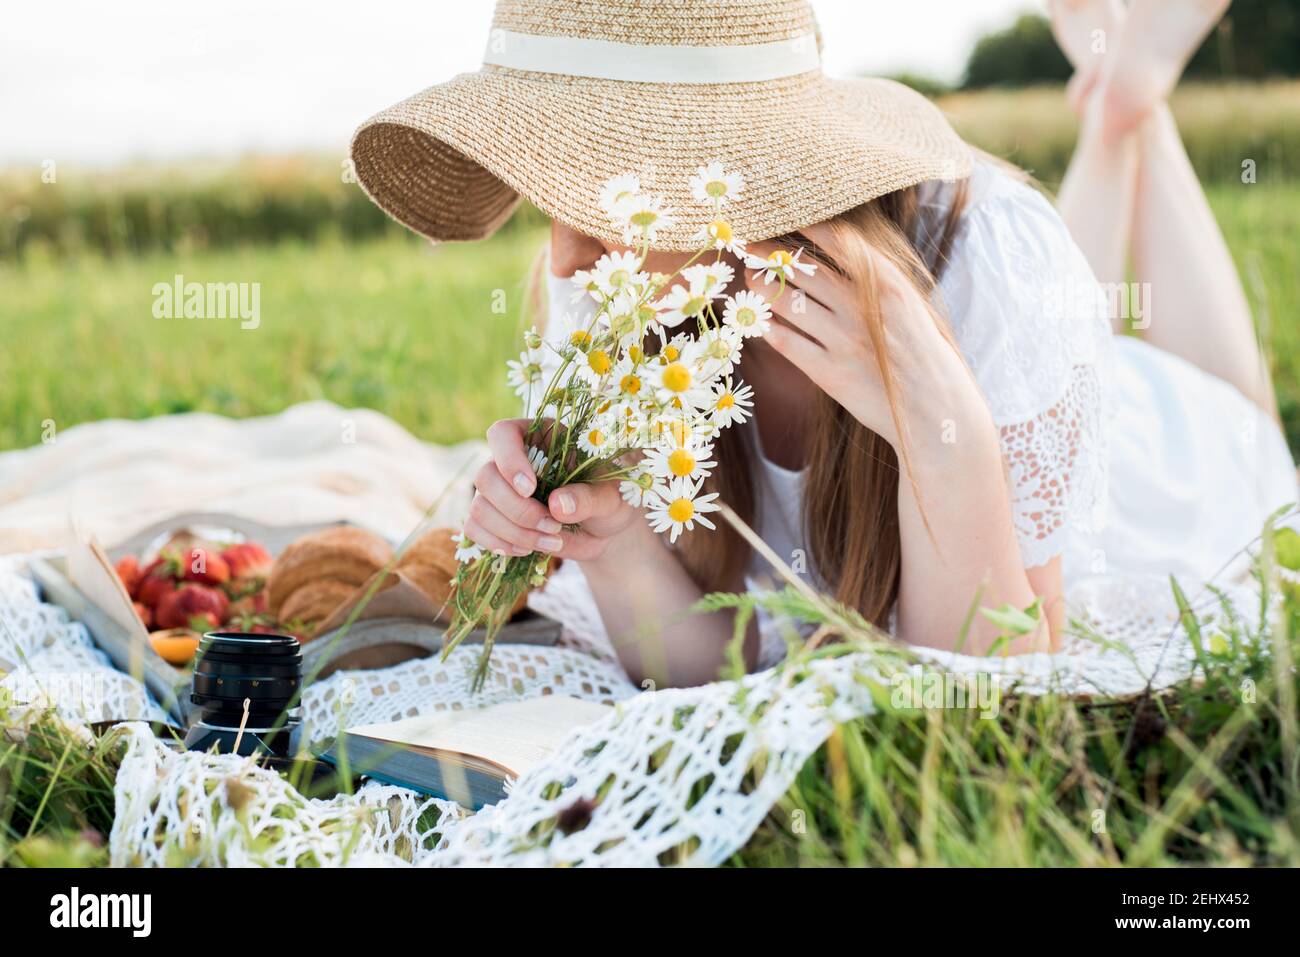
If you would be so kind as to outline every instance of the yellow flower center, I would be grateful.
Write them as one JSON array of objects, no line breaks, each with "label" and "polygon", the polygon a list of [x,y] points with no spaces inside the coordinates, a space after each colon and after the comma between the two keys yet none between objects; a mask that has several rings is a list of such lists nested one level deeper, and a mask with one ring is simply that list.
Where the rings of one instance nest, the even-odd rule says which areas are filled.
[{"label": "yellow flower center", "polygon": [[723,410],[733,408],[735,405],[734,395],[730,392],[725,392],[717,398],[716,409]]},{"label": "yellow flower center", "polygon": [[675,361],[680,355],[680,351],[675,346],[669,345],[663,350],[663,354],[669,362]]},{"label": "yellow flower center", "polygon": [[675,475],[681,477],[689,476],[695,470],[696,460],[692,453],[685,449],[676,449],[668,456],[667,463],[670,471]]},{"label": "yellow flower center", "polygon": [[630,273],[625,269],[616,269],[610,274],[609,281],[612,288],[621,288],[627,283],[630,278]]},{"label": "yellow flower center", "polygon": [[708,350],[709,356],[714,359],[721,360],[726,358],[731,355],[731,349],[729,345],[720,338],[716,338],[710,344]]},{"label": "yellow flower center", "polygon": [[589,432],[587,438],[590,445],[597,446],[604,444],[605,440],[604,434],[599,429],[594,429]]},{"label": "yellow flower center", "polygon": [[682,311],[685,316],[692,317],[700,315],[707,305],[708,301],[705,297],[701,296],[690,298],[682,307]]},{"label": "yellow flower center", "polygon": [[585,351],[590,345],[592,341],[591,334],[583,330],[578,330],[573,333],[570,340],[571,344]]},{"label": "yellow flower center", "polygon": [[589,356],[588,363],[593,372],[602,376],[606,374],[610,369],[612,364],[609,355],[602,350],[595,350]]},{"label": "yellow flower center", "polygon": [[665,368],[662,378],[663,386],[673,392],[684,392],[690,387],[692,379],[690,370],[680,363],[674,362]]},{"label": "yellow flower center", "polygon": [[670,518],[674,521],[680,523],[684,523],[692,518],[695,511],[693,503],[689,498],[678,498],[671,503],[667,511]]},{"label": "yellow flower center", "polygon": [[723,197],[727,194],[728,190],[726,182],[721,180],[712,180],[706,184],[705,191],[708,196],[715,199]]},{"label": "yellow flower center", "polygon": [[729,244],[732,240],[734,235],[732,228],[729,223],[723,220],[716,220],[708,226],[708,231],[711,236],[725,244]]},{"label": "yellow flower center", "polygon": [[639,364],[643,361],[644,355],[642,348],[640,346],[632,345],[627,350],[627,354],[631,359],[634,364]]},{"label": "yellow flower center", "polygon": [[783,249],[773,252],[769,257],[769,263],[774,266],[782,267],[792,264],[793,258],[789,252]]},{"label": "yellow flower center", "polygon": [[754,309],[747,307],[743,307],[735,313],[735,320],[738,326],[747,327],[754,325],[757,321],[757,314]]},{"label": "yellow flower center", "polygon": [[651,210],[642,210],[633,214],[630,218],[630,223],[643,231],[648,230],[659,218],[658,214]]},{"label": "yellow flower center", "polygon": [[620,388],[622,392],[630,394],[637,394],[641,386],[641,382],[639,377],[633,374],[628,374],[623,377],[620,382]]}]

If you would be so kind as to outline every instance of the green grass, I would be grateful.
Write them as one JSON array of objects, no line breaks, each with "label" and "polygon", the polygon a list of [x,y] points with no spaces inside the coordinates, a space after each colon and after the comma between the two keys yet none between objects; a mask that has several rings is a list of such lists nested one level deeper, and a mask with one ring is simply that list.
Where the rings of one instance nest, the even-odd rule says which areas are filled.
[{"label": "green grass", "polygon": [[[427,441],[450,442],[480,435],[491,420],[516,413],[516,404],[504,384],[504,360],[517,352],[526,273],[544,237],[536,230],[513,231],[481,244],[431,247],[409,237],[387,237],[350,245],[336,241],[132,257],[25,258],[21,264],[0,264],[5,349],[0,350],[0,449],[40,442],[46,419],[62,430],[77,423],[111,417],[137,418],[194,410],[237,416],[273,413],[294,402],[316,398],[381,410]],[[1300,213],[1300,184],[1216,186],[1209,192],[1270,345],[1284,414],[1293,448],[1300,448],[1300,248],[1294,236]],[[152,286],[181,273],[189,281],[260,282],[260,328],[244,330],[235,319],[156,319],[152,314]]]},{"label": "green grass", "polygon": [[[434,247],[403,236],[352,245],[334,242],[115,259],[27,260],[20,266],[0,266],[6,348],[0,351],[0,449],[38,443],[45,419],[61,430],[80,422],[105,418],[136,418],[196,410],[241,417],[276,412],[295,402],[319,398],[382,410],[427,440],[449,442],[481,434],[488,423],[517,410],[504,381],[504,359],[518,352],[524,281],[543,236],[534,232],[516,233],[483,245]],[[237,319],[154,318],[152,310],[154,282],[170,283],[178,272],[188,281],[260,282],[260,326],[244,330]],[[492,311],[496,302],[505,302],[506,314]]]}]

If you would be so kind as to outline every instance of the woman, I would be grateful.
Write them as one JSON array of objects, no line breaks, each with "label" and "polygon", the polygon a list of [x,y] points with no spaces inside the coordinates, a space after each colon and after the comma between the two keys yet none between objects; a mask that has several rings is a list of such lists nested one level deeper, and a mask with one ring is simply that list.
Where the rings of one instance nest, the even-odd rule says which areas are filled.
[{"label": "woman", "polygon": [[[1004,635],[972,606],[1042,609],[1038,627],[1002,646],[1013,653],[1056,649],[1064,624],[1066,586],[1096,571],[1208,574],[1256,534],[1269,510],[1295,498],[1295,478],[1240,287],[1161,97],[1168,90],[1141,44],[1124,43],[1125,11],[1105,0],[1059,4],[1057,33],[1077,56],[1103,15],[1114,53],[1071,90],[1084,115],[1082,140],[1062,193],[1063,220],[1023,179],[966,148],[926,101],[886,81],[829,81],[820,76],[810,8],[798,0],[716,0],[692,4],[499,2],[484,70],[420,94],[363,125],[352,145],[359,178],[373,199],[400,220],[434,239],[478,238],[497,228],[521,192],[552,216],[550,336],[566,336],[574,321],[567,277],[620,247],[585,200],[612,174],[638,172],[652,193],[669,188],[666,170],[719,158],[746,177],[745,201],[732,222],[760,256],[782,246],[805,245],[824,268],[799,275],[777,303],[772,331],[747,349],[738,374],[755,389],[755,417],[718,440],[717,491],[796,570],[908,643],[985,652]],[[523,440],[524,420],[502,420],[487,430],[492,459],[479,473],[465,534],[507,556],[547,551],[577,565],[630,676],[687,685],[716,677],[733,625],[729,614],[669,616],[711,590],[761,587],[765,566],[728,527],[666,545],[608,483],[570,485],[537,502]],[[1111,336],[1104,296],[1093,272],[1118,283],[1130,241],[1139,279],[1153,289],[1149,344]],[[1127,16],[1158,32],[1162,17],[1204,13],[1199,29],[1183,32],[1185,59],[1213,21],[1200,0],[1135,0]],[[770,664],[783,651],[776,627],[751,627],[745,650],[749,664]],[[671,274],[693,245],[670,235],[646,267]],[[736,263],[736,288],[758,281]]]}]

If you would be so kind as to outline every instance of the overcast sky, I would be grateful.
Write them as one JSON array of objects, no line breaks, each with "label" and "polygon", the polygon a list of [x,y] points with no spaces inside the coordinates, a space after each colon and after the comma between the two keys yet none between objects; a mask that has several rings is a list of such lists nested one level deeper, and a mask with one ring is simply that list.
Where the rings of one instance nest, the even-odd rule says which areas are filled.
[{"label": "overcast sky", "polygon": [[[343,150],[352,129],[371,113],[430,84],[478,67],[487,37],[493,0],[224,0],[215,3],[168,0],[41,0],[8,4],[0,16],[0,164],[43,161],[102,164],[142,158],[154,159],[309,149]],[[1021,10],[1041,8],[1041,0],[813,0],[825,38],[825,69],[832,74],[918,72],[946,80],[957,80],[975,38],[1007,23]]]}]

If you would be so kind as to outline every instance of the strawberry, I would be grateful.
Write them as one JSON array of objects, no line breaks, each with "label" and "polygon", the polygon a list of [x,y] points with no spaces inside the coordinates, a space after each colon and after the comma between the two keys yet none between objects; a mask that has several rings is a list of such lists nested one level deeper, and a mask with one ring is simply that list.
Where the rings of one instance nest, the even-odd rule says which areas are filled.
[{"label": "strawberry", "polygon": [[136,593],[136,599],[138,603],[152,609],[157,609],[162,601],[176,589],[176,583],[172,578],[154,574],[143,576]]},{"label": "strawberry", "polygon": [[268,608],[267,596],[265,590],[245,594],[230,603],[230,616],[232,620],[266,615]]},{"label": "strawberry", "polygon": [[134,599],[142,576],[142,572],[138,561],[135,556],[125,555],[115,564],[115,571],[129,595]]},{"label": "strawberry", "polygon": [[221,554],[221,558],[228,564],[232,580],[243,582],[264,581],[269,575],[273,562],[271,555],[263,546],[254,542],[245,542],[227,547]]},{"label": "strawberry", "polygon": [[163,598],[155,613],[155,625],[161,629],[189,627],[192,619],[197,616],[203,617],[206,628],[215,628],[225,620],[228,609],[228,599],[219,589],[196,583],[186,583]]},{"label": "strawberry", "polygon": [[147,630],[152,628],[153,616],[153,610],[139,602],[133,602],[133,608]]},{"label": "strawberry", "polygon": [[229,565],[218,553],[202,546],[197,546],[186,552],[181,574],[182,580],[209,585],[221,585],[229,580],[231,576]]}]

